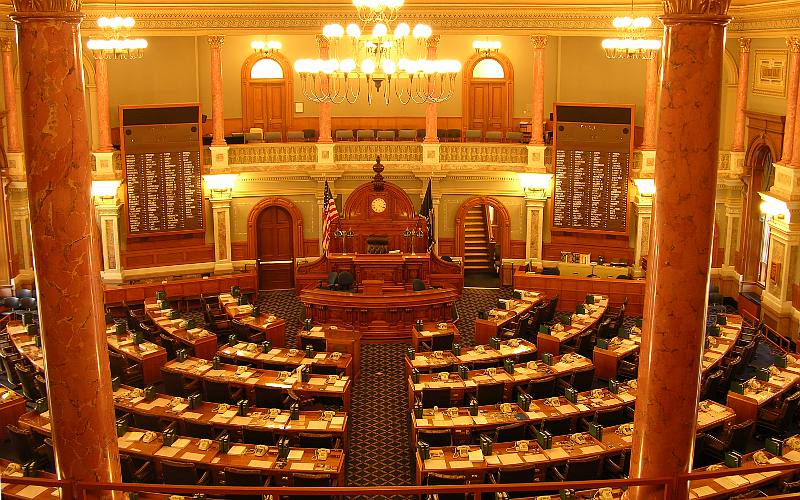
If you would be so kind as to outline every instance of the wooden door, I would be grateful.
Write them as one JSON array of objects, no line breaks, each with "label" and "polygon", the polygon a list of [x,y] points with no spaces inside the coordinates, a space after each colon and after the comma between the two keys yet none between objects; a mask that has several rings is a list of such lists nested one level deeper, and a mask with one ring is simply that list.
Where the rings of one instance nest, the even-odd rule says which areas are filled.
[{"label": "wooden door", "polygon": [[509,122],[507,114],[508,103],[507,86],[505,82],[500,80],[475,80],[470,83],[469,92],[469,110],[468,129],[481,130],[485,135],[485,131],[505,131]]},{"label": "wooden door", "polygon": [[272,206],[263,210],[257,220],[259,272],[259,288],[268,290],[275,289],[285,289],[293,287],[293,258],[294,254],[293,243],[293,221],[288,211],[281,207]]},{"label": "wooden door", "polygon": [[246,109],[247,123],[245,128],[262,128],[264,132],[275,131],[285,134],[286,121],[285,114],[285,85],[283,81],[267,81],[251,81],[247,88]]}]

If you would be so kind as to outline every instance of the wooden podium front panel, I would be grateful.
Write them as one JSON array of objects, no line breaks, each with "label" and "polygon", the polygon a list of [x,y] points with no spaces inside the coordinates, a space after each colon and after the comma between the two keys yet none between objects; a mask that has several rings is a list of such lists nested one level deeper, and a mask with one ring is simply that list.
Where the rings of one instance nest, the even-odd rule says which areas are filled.
[{"label": "wooden podium front panel", "polygon": [[586,295],[591,294],[604,295],[609,297],[609,306],[620,307],[627,298],[626,314],[641,316],[643,312],[645,285],[645,280],[633,280],[568,277],[570,276],[546,275],[517,271],[514,276],[514,288],[539,291],[550,297],[559,296],[558,311],[574,311],[576,306],[584,302]]}]

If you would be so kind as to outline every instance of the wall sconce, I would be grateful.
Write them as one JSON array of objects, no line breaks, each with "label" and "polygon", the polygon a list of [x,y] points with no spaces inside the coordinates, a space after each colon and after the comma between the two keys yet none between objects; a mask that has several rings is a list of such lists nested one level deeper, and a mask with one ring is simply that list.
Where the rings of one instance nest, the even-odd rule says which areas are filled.
[{"label": "wall sconce", "polygon": [[473,47],[477,53],[485,55],[489,55],[493,53],[497,53],[500,49],[502,45],[500,41],[480,40],[474,40],[473,43]]},{"label": "wall sconce", "polygon": [[117,191],[121,183],[121,180],[94,180],[92,182],[91,193],[93,197],[98,198],[100,203],[107,204],[113,203],[116,199]]},{"label": "wall sconce", "polygon": [[640,179],[634,179],[634,182],[640,195],[644,197],[650,197],[654,195],[656,190],[655,187],[654,179],[646,178],[642,178]]},{"label": "wall sconce", "polygon": [[251,48],[256,52],[260,52],[265,55],[274,53],[278,51],[282,48],[282,43],[278,41],[273,40],[271,41],[255,40],[251,42]]},{"label": "wall sconce", "polygon": [[211,193],[211,198],[226,198],[230,196],[237,178],[237,174],[211,174],[202,176],[207,186]]},{"label": "wall sconce", "polygon": [[788,224],[790,217],[790,212],[785,201],[781,200],[762,192],[759,192],[759,196],[763,199],[759,207],[761,212],[768,217],[775,218],[783,218]]},{"label": "wall sconce", "polygon": [[541,194],[547,194],[550,190],[552,183],[553,174],[549,173],[519,173],[518,175],[521,186],[527,192],[541,192]]}]

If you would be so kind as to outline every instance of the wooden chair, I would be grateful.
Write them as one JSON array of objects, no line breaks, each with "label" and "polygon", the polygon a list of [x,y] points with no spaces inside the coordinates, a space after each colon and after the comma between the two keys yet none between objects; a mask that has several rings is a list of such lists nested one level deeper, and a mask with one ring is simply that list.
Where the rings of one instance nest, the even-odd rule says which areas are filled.
[{"label": "wooden chair", "polygon": [[419,429],[417,433],[417,440],[422,441],[428,444],[432,447],[441,447],[452,446],[453,443],[451,430],[447,429]]},{"label": "wooden chair", "polygon": [[424,388],[421,392],[421,401],[424,408],[432,408],[435,406],[441,408],[449,408],[451,401],[451,388],[447,387],[441,388]]},{"label": "wooden chair", "polygon": [[168,460],[161,460],[162,479],[164,484],[185,485],[206,485],[210,484],[211,474],[207,470],[199,474],[195,464],[191,463],[175,462]]},{"label": "wooden chair", "polygon": [[243,388],[239,387],[235,388],[224,382],[220,382],[208,380],[203,380],[204,398],[207,401],[218,403],[235,404],[244,398],[245,393]]},{"label": "wooden chair", "polygon": [[603,456],[591,457],[584,459],[567,460],[566,464],[562,467],[556,466],[551,467],[548,473],[549,479],[560,482],[571,481],[585,481],[599,478],[602,472],[603,464]]},{"label": "wooden chair", "polygon": [[162,367],[161,369],[162,379],[164,384],[165,392],[170,395],[182,397],[186,397],[200,390],[200,385],[199,380],[183,376],[182,374],[166,370]]},{"label": "wooden chair", "polygon": [[519,441],[528,438],[528,424],[524,422],[516,423],[502,426],[495,428],[494,442],[502,443]]}]

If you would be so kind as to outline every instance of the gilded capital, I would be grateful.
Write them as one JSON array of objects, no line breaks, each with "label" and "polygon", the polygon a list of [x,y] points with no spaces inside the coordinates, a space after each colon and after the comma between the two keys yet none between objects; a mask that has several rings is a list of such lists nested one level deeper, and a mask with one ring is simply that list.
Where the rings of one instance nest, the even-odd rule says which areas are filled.
[{"label": "gilded capital", "polygon": [[744,37],[738,39],[739,43],[740,51],[740,53],[749,53],[750,51],[751,39],[749,38]]},{"label": "gilded capital", "polygon": [[685,15],[689,14],[698,15],[721,16],[726,16],[732,0],[664,0],[664,11],[666,15]]},{"label": "gilded capital", "polygon": [[319,49],[323,49],[328,48],[329,44],[329,41],[327,37],[321,34],[317,34],[315,37]]},{"label": "gilded capital", "polygon": [[800,52],[800,36],[794,35],[786,37],[786,42],[790,52],[796,53]]},{"label": "gilded capital", "polygon": [[207,39],[210,47],[216,49],[220,49],[223,47],[225,39],[225,35],[208,35]]},{"label": "gilded capital", "polygon": [[4,52],[11,51],[13,46],[13,43],[11,38],[7,37],[0,37],[0,51]]},{"label": "gilded capital", "polygon": [[52,13],[79,13],[81,8],[81,0],[12,0],[14,11],[18,13],[41,13],[45,12]]},{"label": "gilded capital", "polygon": [[437,48],[440,41],[440,35],[431,35],[427,40],[427,47],[430,48]]},{"label": "gilded capital", "polygon": [[542,49],[546,48],[548,40],[548,35],[531,35],[530,37],[531,43],[534,49]]}]

